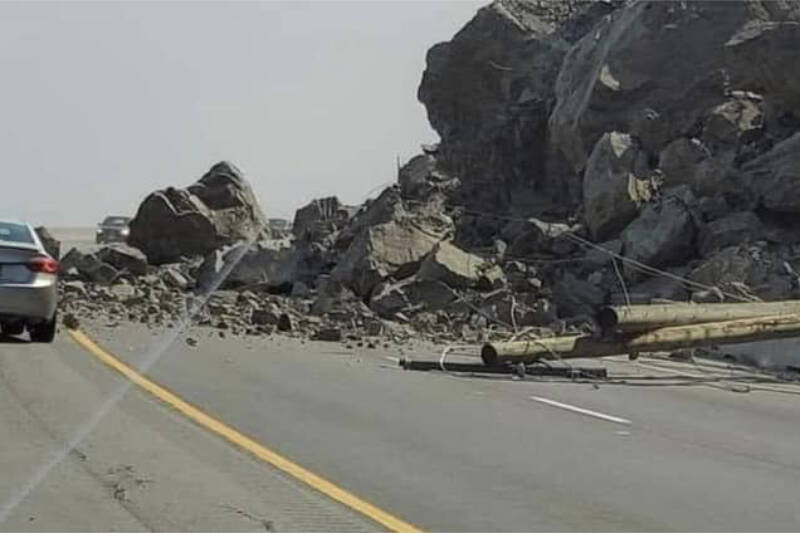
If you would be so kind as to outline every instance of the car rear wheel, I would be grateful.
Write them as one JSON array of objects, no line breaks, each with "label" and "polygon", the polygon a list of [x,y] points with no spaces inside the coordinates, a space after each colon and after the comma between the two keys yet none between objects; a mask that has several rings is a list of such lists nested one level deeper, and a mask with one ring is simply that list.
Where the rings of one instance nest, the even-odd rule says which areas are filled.
[{"label": "car rear wheel", "polygon": [[44,322],[32,327],[29,327],[29,332],[31,341],[39,343],[51,343],[54,339],[56,331],[57,321],[57,314],[49,321]]}]

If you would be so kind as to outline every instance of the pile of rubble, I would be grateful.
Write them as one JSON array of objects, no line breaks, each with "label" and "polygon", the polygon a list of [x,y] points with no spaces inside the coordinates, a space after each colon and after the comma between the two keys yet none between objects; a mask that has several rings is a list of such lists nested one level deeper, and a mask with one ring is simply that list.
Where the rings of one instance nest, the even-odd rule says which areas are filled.
[{"label": "pile of rubble", "polygon": [[792,67],[800,47],[800,2],[691,2],[498,0],[483,9],[450,41],[431,48],[418,94],[442,143],[425,147],[399,171],[397,183],[360,207],[344,206],[336,197],[317,199],[297,212],[291,228],[273,234],[247,182],[233,166],[220,162],[190,188],[158,191],[145,198],[131,226],[130,247],[109,247],[89,256],[71,252],[63,260],[65,301],[71,309],[156,324],[175,322],[209,286],[223,282],[202,312],[201,321],[229,333],[267,334],[275,330],[328,339],[425,336],[438,340],[480,341],[488,335],[547,334],[593,330],[595,311],[604,304],[797,298],[800,294],[800,227],[794,221],[800,213],[800,98],[800,77]]}]

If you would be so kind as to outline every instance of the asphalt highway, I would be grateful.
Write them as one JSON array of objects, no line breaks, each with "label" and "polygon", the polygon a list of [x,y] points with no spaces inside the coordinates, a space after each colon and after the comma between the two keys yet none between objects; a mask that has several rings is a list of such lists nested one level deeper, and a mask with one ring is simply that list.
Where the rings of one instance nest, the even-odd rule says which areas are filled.
[{"label": "asphalt highway", "polygon": [[[220,338],[211,330],[197,329],[179,336],[147,374],[178,397],[271,450],[406,523],[436,531],[665,530],[732,531],[800,529],[800,433],[797,429],[800,388],[711,363],[701,365],[645,358],[635,362],[614,358],[584,364],[608,367],[614,381],[594,383],[550,379],[471,376],[404,371],[396,367],[397,349],[349,350],[337,343],[311,343],[289,338]],[[163,399],[134,386],[87,437],[17,506],[0,528],[8,530],[326,530],[385,529],[371,517],[341,503],[193,421]],[[42,346],[7,338],[0,346],[0,427],[13,429],[0,434],[0,502],[9,499],[51,455],[128,380],[62,332],[53,346]],[[86,324],[86,334],[114,358],[135,367],[170,334],[137,327]],[[436,357],[434,349],[422,345],[405,348],[403,356]],[[195,347],[184,342],[187,333],[199,341]]]},{"label": "asphalt highway", "polygon": [[[183,332],[88,321],[77,335],[61,329],[53,345],[30,344],[25,338],[0,338],[0,531],[350,531],[418,528],[433,531],[800,531],[800,385],[747,369],[713,361],[682,362],[659,357],[609,358],[572,364],[607,368],[611,379],[596,381],[404,371],[397,366],[398,358],[438,359],[441,348],[418,343],[402,347],[350,348],[340,343],[308,342],[284,336],[221,338],[215,330],[193,327]],[[88,251],[92,246],[78,230],[60,237]],[[748,354],[780,352],[774,345],[748,345]],[[154,366],[136,370],[156,354]]]}]

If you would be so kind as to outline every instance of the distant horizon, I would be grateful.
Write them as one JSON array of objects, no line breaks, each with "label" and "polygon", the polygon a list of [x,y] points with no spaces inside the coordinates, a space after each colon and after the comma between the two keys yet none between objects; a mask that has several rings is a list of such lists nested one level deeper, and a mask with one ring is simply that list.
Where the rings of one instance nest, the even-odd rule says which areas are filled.
[{"label": "distant horizon", "polygon": [[0,216],[26,220],[33,224],[69,228],[91,227],[108,214],[133,215],[148,193],[170,186],[184,188],[197,180],[216,162],[226,159],[238,167],[251,184],[267,217],[292,220],[295,210],[317,197],[336,196],[345,204],[357,205],[395,181],[397,165],[421,152],[420,145],[439,141],[416,94],[430,46],[450,39],[487,1],[459,0],[431,2],[197,2],[121,3],[2,2],[0,8],[0,58],[6,66],[0,101],[5,126],[0,134],[0,155],[4,162],[3,188],[12,188],[14,195],[0,195]]}]

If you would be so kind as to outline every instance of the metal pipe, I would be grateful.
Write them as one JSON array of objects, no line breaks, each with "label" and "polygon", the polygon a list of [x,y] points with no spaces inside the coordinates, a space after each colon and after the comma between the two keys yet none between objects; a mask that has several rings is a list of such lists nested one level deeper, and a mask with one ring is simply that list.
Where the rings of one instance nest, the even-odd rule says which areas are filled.
[{"label": "metal pipe", "polygon": [[769,316],[800,314],[800,300],[789,301],[724,304],[685,304],[681,303],[652,305],[614,306],[603,308],[597,316],[597,320],[605,336],[621,333],[629,333],[647,331],[663,327],[677,326],[726,321]]},{"label": "metal pipe", "polygon": [[733,344],[789,337],[800,336],[800,317],[794,315],[782,316],[760,317],[684,326],[665,327],[648,332],[611,340],[602,340],[587,336],[569,337],[500,343],[492,343],[482,346],[481,357],[485,364],[492,365],[502,362],[532,362],[540,359],[598,357],[645,352],[665,351],[689,347],[696,347],[714,344]]}]

